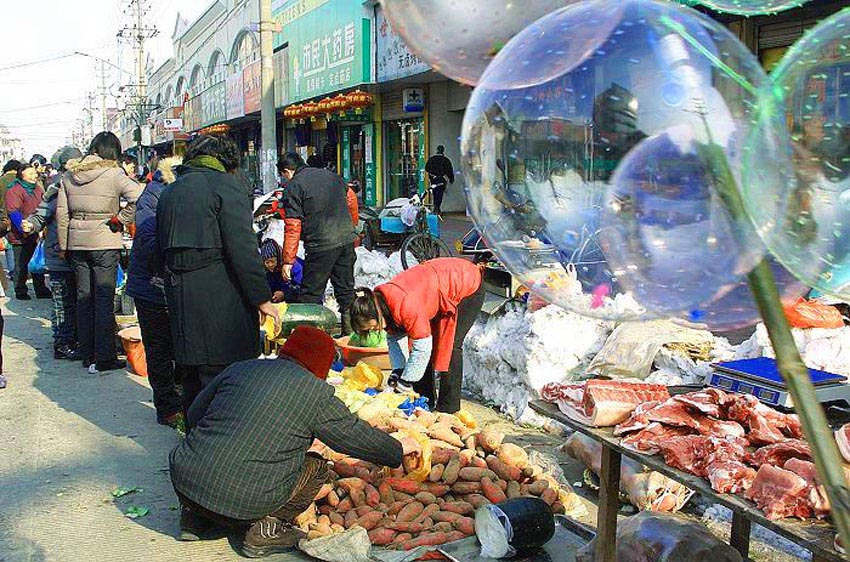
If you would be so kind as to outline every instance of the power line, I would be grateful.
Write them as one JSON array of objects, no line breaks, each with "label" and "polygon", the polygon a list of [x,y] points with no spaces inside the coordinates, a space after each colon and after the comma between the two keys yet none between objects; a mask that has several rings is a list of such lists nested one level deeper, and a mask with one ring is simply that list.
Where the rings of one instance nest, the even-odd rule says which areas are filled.
[{"label": "power line", "polygon": [[52,107],[63,105],[73,104],[83,100],[80,98],[74,98],[74,99],[35,106],[26,107],[22,108],[0,110],[0,113],[16,113],[25,111],[29,111],[37,109]]},{"label": "power line", "polygon": [[0,71],[12,70],[31,66],[43,64],[71,57],[75,55],[75,53],[68,53],[63,55],[53,57],[30,62],[22,63],[5,67],[0,67]]}]

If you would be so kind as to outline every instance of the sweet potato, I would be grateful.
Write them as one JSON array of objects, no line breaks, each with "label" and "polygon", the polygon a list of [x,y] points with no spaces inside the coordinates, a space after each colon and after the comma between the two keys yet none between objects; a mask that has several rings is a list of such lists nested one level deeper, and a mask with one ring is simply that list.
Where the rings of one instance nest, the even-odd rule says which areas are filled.
[{"label": "sweet potato", "polygon": [[367,483],[362,479],[358,477],[354,477],[350,478],[344,478],[338,481],[337,485],[341,488],[347,491],[355,506],[359,507],[366,504],[366,495],[365,490]]},{"label": "sweet potato", "polygon": [[444,464],[437,464],[433,465],[428,479],[430,482],[435,483],[439,482],[442,478],[445,468]]},{"label": "sweet potato", "polygon": [[414,501],[405,506],[398,514],[397,519],[398,522],[409,522],[414,520],[424,509],[424,504]]},{"label": "sweet potato", "polygon": [[413,519],[413,522],[418,523],[423,523],[428,520],[429,520],[432,515],[440,510],[440,506],[435,504],[431,504],[424,507],[423,511]]},{"label": "sweet potato", "polygon": [[356,520],[355,525],[363,528],[367,531],[370,531],[376,527],[383,517],[383,514],[377,511],[372,511],[360,517]]},{"label": "sweet potato", "polygon": [[434,424],[437,420],[437,416],[430,412],[421,409],[417,409],[414,413],[418,423],[424,427],[427,428]]},{"label": "sweet potato", "polygon": [[438,497],[445,496],[450,490],[450,486],[446,485],[446,484],[425,482],[427,483],[420,484],[422,491],[430,493]]},{"label": "sweet potato", "polygon": [[439,522],[435,523],[431,530],[434,532],[447,532],[445,533],[451,532],[455,530],[453,524],[449,522]]},{"label": "sweet potato", "polygon": [[389,477],[384,479],[384,482],[388,483],[394,491],[405,493],[410,495],[414,495],[420,491],[420,485],[414,481],[400,478]]},{"label": "sweet potato", "polygon": [[439,522],[445,522],[452,523],[463,516],[461,514],[447,511],[442,511],[442,510],[435,513],[431,516],[434,521]]},{"label": "sweet potato", "polygon": [[482,489],[481,483],[477,482],[471,482],[457,481],[452,487],[452,493],[459,495],[463,495],[476,493],[480,493]]},{"label": "sweet potato", "polygon": [[547,488],[541,493],[540,498],[541,499],[551,506],[558,500],[558,495],[557,491],[552,488]]},{"label": "sweet potato", "polygon": [[327,504],[333,507],[337,507],[341,501],[338,495],[335,490],[332,490],[325,499]]},{"label": "sweet potato", "polygon": [[315,530],[311,530],[307,532],[306,540],[313,540],[321,538],[328,535],[323,534],[321,531]]},{"label": "sweet potato", "polygon": [[459,479],[463,481],[472,482],[480,482],[482,478],[487,477],[494,481],[498,476],[492,471],[488,469],[469,467],[460,469],[459,474]]},{"label": "sweet potato", "polygon": [[481,507],[485,505],[489,505],[491,502],[484,496],[480,494],[470,494],[465,497],[465,501],[472,505],[476,510]]},{"label": "sweet potato", "polygon": [[399,533],[393,540],[391,544],[396,545],[402,544],[412,539],[413,535],[409,533]]},{"label": "sweet potato", "polygon": [[432,438],[431,441],[432,450],[448,450],[457,454],[463,447],[454,445],[448,442]]},{"label": "sweet potato", "polygon": [[476,432],[464,439],[465,450],[475,450],[476,446],[476,436],[478,432]]},{"label": "sweet potato", "polygon": [[470,466],[474,468],[489,468],[483,456],[476,456],[471,459]]},{"label": "sweet potato", "polygon": [[524,449],[512,443],[503,443],[499,448],[496,454],[498,458],[508,465],[522,470],[527,467],[529,462],[528,455]]},{"label": "sweet potato", "polygon": [[401,501],[397,501],[390,505],[386,515],[393,516],[398,514],[408,503]]},{"label": "sweet potato", "polygon": [[413,497],[422,504],[426,505],[436,504],[437,500],[437,497],[429,492],[420,492]]},{"label": "sweet potato", "polygon": [[533,478],[535,471],[534,467],[530,466],[526,466],[526,467],[522,469],[522,473],[523,479],[529,479]]},{"label": "sweet potato", "polygon": [[448,543],[456,541],[465,539],[466,535],[460,531],[454,531],[452,532],[447,534],[447,541]]},{"label": "sweet potato", "polygon": [[420,522],[395,522],[386,526],[394,531],[415,534],[420,533],[428,529],[424,523]]},{"label": "sweet potato", "polygon": [[493,455],[489,455],[486,459],[487,466],[501,479],[507,481],[513,480],[518,481],[521,479],[521,471],[515,467],[512,467],[506,464],[497,457]]},{"label": "sweet potato", "polygon": [[373,511],[373,510],[374,509],[367,505],[365,505],[354,509],[355,513],[356,513],[358,518],[363,516]]},{"label": "sweet potato", "polygon": [[349,497],[345,497],[347,498],[342,499],[336,508],[335,508],[337,512],[343,514],[354,508],[353,500]]},{"label": "sweet potato", "polygon": [[528,486],[528,493],[532,495],[539,496],[547,489],[549,488],[549,484],[546,480],[537,480]]},{"label": "sweet potato", "polygon": [[473,506],[466,502],[457,501],[453,502],[448,502],[444,503],[441,507],[441,511],[446,511],[460,514],[461,515],[468,515],[474,512]]},{"label": "sweet potato", "polygon": [[357,521],[358,517],[356,511],[352,510],[346,513],[344,518],[345,528],[348,529],[352,528]]},{"label": "sweet potato", "polygon": [[371,544],[378,546],[385,546],[391,544],[397,535],[397,533],[390,529],[380,528],[376,528],[368,532],[368,534]]},{"label": "sweet potato", "polygon": [[427,429],[427,435],[433,439],[440,441],[443,441],[460,449],[464,447],[464,444],[457,433],[453,431],[451,427],[440,423],[433,425]]},{"label": "sweet potato", "polygon": [[390,484],[384,480],[378,486],[378,490],[381,503],[390,506],[394,503],[395,499],[394,494],[392,488]]},{"label": "sweet potato", "polygon": [[520,486],[519,482],[515,481],[511,481],[506,484],[507,486],[506,494],[509,500],[510,499],[521,497]]},{"label": "sweet potato", "polygon": [[[412,421],[406,419],[396,418],[391,418],[388,422],[389,427],[395,431],[399,431],[403,430],[410,431],[420,431],[421,429],[421,424],[412,422]],[[419,429],[415,426],[420,426]]]},{"label": "sweet potato", "polygon": [[448,541],[448,534],[446,533],[436,532],[438,533],[431,533],[423,534],[416,538],[408,541],[402,544],[402,548],[405,550],[410,550],[424,546],[436,546],[444,544]]},{"label": "sweet potato", "polygon": [[318,512],[321,514],[328,514],[335,509],[331,506],[327,504],[318,507]]},{"label": "sweet potato", "polygon": [[443,474],[443,481],[447,484],[451,485],[455,483],[459,477],[460,467],[460,456],[455,456],[449,461]]},{"label": "sweet potato", "polygon": [[461,467],[466,467],[471,465],[472,460],[476,457],[476,453],[474,449],[465,449],[459,453],[459,457],[461,465]]},{"label": "sweet potato", "polygon": [[369,483],[373,482],[374,477],[372,471],[364,467],[358,466],[355,469],[355,476],[361,479],[365,482]]},{"label": "sweet potato", "polygon": [[381,502],[381,498],[379,493],[377,489],[371,484],[366,484],[365,490],[366,504],[374,508],[378,506]]},{"label": "sweet potato", "polygon": [[487,428],[476,435],[476,444],[488,453],[493,453],[499,449],[504,439],[504,434],[492,428]]},{"label": "sweet potato", "polygon": [[405,471],[404,466],[392,469],[391,468],[389,472],[391,477],[398,478],[402,478],[402,480],[405,476]]},{"label": "sweet potato", "polygon": [[452,456],[456,454],[450,449],[443,448],[441,449],[437,449],[432,446],[432,455],[431,459],[432,465],[439,464],[445,465],[451,460]]},{"label": "sweet potato", "polygon": [[413,500],[413,495],[402,493],[404,492],[394,491],[393,494],[396,501],[402,501],[406,503],[408,503]]},{"label": "sweet potato", "polygon": [[345,531],[344,525],[334,524],[332,524],[331,527],[333,533],[341,533]]},{"label": "sweet potato", "polygon": [[316,524],[321,525],[325,525],[329,527],[331,525],[331,521],[329,517],[329,515],[325,515],[323,514],[318,517],[316,521]]},{"label": "sweet potato", "polygon": [[494,480],[494,484],[498,485],[502,490],[504,492],[508,491],[507,490],[508,482],[500,479]]},{"label": "sweet potato", "polygon": [[317,502],[326,498],[334,489],[333,484],[327,483],[322,486],[314,499]]},{"label": "sweet potato", "polygon": [[329,518],[332,525],[334,524],[339,525],[344,527],[344,517],[336,512],[329,512]]},{"label": "sweet potato", "polygon": [[507,498],[505,494],[499,486],[495,484],[488,478],[484,477],[481,481],[481,488],[485,497],[491,502],[495,504],[506,500]]},{"label": "sweet potato", "polygon": [[554,514],[558,514],[562,515],[566,513],[566,510],[563,503],[562,504],[560,500],[555,502],[554,502],[551,507]]},{"label": "sweet potato", "polygon": [[355,477],[356,475],[355,467],[346,463],[342,462],[334,463],[334,472],[336,472],[340,479]]},{"label": "sweet potato", "polygon": [[467,517],[462,517],[455,521],[454,524],[455,529],[463,533],[467,536],[475,535],[475,528],[474,519]]}]

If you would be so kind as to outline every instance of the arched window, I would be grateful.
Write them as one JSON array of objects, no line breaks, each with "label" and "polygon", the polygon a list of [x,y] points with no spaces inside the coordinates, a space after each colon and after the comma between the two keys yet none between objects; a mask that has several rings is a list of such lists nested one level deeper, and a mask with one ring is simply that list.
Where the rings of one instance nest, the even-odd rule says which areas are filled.
[{"label": "arched window", "polygon": [[211,77],[224,71],[226,66],[227,62],[224,55],[221,50],[216,50],[211,57],[208,68],[207,72],[207,76]]},{"label": "arched window", "polygon": [[183,97],[187,90],[184,77],[180,76],[178,79],[176,84],[175,97],[180,104],[182,105]]},{"label": "arched window", "polygon": [[235,68],[242,68],[253,62],[259,58],[259,42],[253,33],[247,29],[243,29],[237,36],[232,49],[231,56],[231,62]]},{"label": "arched window", "polygon": [[169,106],[180,105],[175,103],[174,103],[172,87],[169,85],[166,90],[165,97],[165,101]]},{"label": "arched window", "polygon": [[204,78],[203,74],[203,70],[200,64],[196,64],[191,73],[189,85],[190,89],[194,89],[196,87],[200,85]]}]

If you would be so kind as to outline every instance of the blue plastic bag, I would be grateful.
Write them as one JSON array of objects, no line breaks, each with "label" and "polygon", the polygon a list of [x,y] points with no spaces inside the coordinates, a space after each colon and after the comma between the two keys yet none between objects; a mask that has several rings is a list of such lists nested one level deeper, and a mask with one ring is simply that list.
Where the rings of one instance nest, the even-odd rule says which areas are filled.
[{"label": "blue plastic bag", "polygon": [[398,409],[402,410],[405,414],[409,416],[413,414],[416,409],[422,409],[426,411],[430,411],[428,404],[428,399],[424,397],[420,397],[412,401],[409,397],[400,405],[399,404]]},{"label": "blue plastic bag", "polygon": [[45,267],[45,262],[44,245],[43,241],[39,241],[35,251],[28,265],[28,269],[31,274],[44,274],[46,270]]}]

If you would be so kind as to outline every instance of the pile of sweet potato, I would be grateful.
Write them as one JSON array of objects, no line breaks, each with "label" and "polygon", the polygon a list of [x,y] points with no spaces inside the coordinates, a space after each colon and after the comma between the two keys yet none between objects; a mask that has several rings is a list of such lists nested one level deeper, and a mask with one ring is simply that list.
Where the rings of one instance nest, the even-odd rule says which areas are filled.
[{"label": "pile of sweet potato", "polygon": [[455,416],[418,411],[408,419],[401,411],[382,420],[379,427],[387,432],[406,431],[428,435],[432,449],[430,474],[423,483],[407,477],[417,467],[408,467],[390,470],[325,451],[325,455],[332,463],[332,481],[319,491],[313,508],[302,514],[296,522],[308,535],[308,539],[318,538],[359,526],[367,530],[373,545],[407,550],[421,546],[440,545],[474,535],[474,511],[481,506],[523,496],[536,496],[547,502],[556,513],[563,513],[566,494],[552,477],[531,465],[525,451],[517,445],[502,442],[505,435],[491,429],[477,430],[467,417],[465,423]]}]

